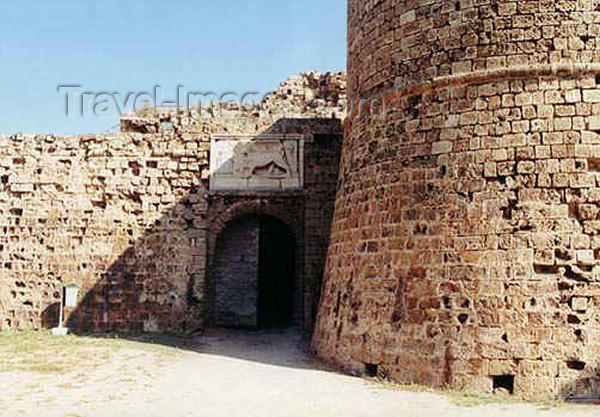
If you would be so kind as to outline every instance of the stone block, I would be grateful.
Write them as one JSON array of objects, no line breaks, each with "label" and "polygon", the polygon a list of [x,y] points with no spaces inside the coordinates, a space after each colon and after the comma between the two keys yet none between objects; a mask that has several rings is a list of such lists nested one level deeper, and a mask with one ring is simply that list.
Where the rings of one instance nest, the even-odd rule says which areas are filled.
[{"label": "stone block", "polygon": [[600,103],[600,90],[595,89],[591,89],[589,90],[583,90],[583,101],[587,103]]},{"label": "stone block", "polygon": [[497,172],[496,163],[492,162],[486,162],[484,165],[484,176],[487,178],[495,177],[497,176]]},{"label": "stone block", "polygon": [[575,188],[590,188],[596,186],[596,179],[594,173],[575,173],[570,176],[569,183],[570,187]]},{"label": "stone block", "polygon": [[595,260],[594,255],[594,251],[592,250],[577,250],[576,253],[576,258],[578,263],[585,265],[593,265]]},{"label": "stone block", "polygon": [[585,143],[600,144],[600,136],[598,133],[594,132],[584,131],[583,133],[582,131],[581,139],[582,143]]},{"label": "stone block", "polygon": [[588,122],[588,128],[591,130],[600,130],[600,115],[594,115],[596,116],[591,116],[587,118]]},{"label": "stone block", "polygon": [[571,118],[567,117],[556,117],[554,120],[554,129],[558,131],[570,130],[572,127],[572,122]]},{"label": "stone block", "polygon": [[535,163],[532,161],[519,161],[517,165],[517,173],[522,174],[530,174],[534,172],[535,170]]},{"label": "stone block", "polygon": [[439,154],[443,154],[452,152],[453,144],[451,141],[440,141],[438,142],[434,142],[432,145],[432,153],[436,155]]},{"label": "stone block", "polygon": [[451,141],[457,139],[459,134],[460,130],[455,128],[445,128],[440,131],[440,141]]},{"label": "stone block", "polygon": [[588,299],[584,297],[573,297],[571,300],[571,308],[576,311],[581,312],[585,312],[588,308]]},{"label": "stone block", "polygon": [[565,92],[565,101],[568,103],[576,103],[581,102],[581,91],[578,89],[572,89],[574,90],[569,90]]}]

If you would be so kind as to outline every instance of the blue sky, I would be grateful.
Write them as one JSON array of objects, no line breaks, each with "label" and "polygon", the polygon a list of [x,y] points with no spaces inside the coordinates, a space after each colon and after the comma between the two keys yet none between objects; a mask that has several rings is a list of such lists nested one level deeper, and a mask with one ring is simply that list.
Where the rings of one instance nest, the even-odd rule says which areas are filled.
[{"label": "blue sky", "polygon": [[2,0],[0,6],[0,82],[3,90],[0,105],[0,134],[25,133],[51,133],[65,135],[103,132],[118,123],[118,117],[102,118],[66,117],[64,96],[57,91],[57,86],[63,84],[80,84],[88,91],[104,91],[121,93],[151,91],[156,84],[163,87],[166,99],[174,98],[177,85],[184,85],[188,90],[244,93],[249,91],[268,92],[289,76],[307,70],[344,70],[346,57],[346,0],[213,0],[105,0],[98,2],[87,0],[42,0],[10,1]]}]

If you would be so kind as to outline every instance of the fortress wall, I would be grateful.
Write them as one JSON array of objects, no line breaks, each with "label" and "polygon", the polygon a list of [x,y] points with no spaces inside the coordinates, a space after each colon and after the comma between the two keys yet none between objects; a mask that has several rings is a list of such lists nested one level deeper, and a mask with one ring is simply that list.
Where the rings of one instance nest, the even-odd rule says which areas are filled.
[{"label": "fortress wall", "polygon": [[72,324],[80,330],[145,330],[178,328],[187,309],[187,289],[194,267],[200,267],[203,260],[202,248],[204,223],[200,215],[208,209],[201,192],[203,172],[207,171],[208,144],[197,136],[178,137],[166,135],[119,134],[62,138],[50,136],[16,136],[2,139],[0,150],[2,157],[2,177],[0,207],[2,214],[2,261],[0,293],[1,327],[7,329],[53,327],[58,319],[59,292],[62,284],[79,284],[88,312],[79,311]]},{"label": "fortress wall", "polygon": [[[305,330],[310,331],[322,272],[333,203],[341,142],[341,113],[330,110],[345,96],[345,75],[309,73],[286,80],[272,95],[281,103],[294,103],[298,108],[293,114],[274,110],[261,113],[244,110],[241,115],[185,113],[163,108],[156,113],[127,115],[122,118],[122,133],[65,137],[35,135],[16,135],[0,139],[0,329],[37,329],[57,326],[60,289],[65,284],[75,283],[81,287],[78,308],[68,310],[68,325],[76,331],[165,331],[196,330],[204,325],[207,302],[206,281],[210,247],[220,229],[214,227],[250,210],[260,213],[273,211],[293,219],[302,244],[301,278],[306,280],[299,295]],[[212,134],[261,135],[305,135],[305,189],[291,193],[285,192],[213,193],[209,190],[211,138]]]},{"label": "fortress wall", "polygon": [[385,97],[385,116],[354,115],[347,120],[340,179],[322,297],[313,343],[316,353],[351,370],[377,372],[398,381],[480,391],[504,388],[524,396],[576,393],[599,393],[598,354],[600,350],[600,240],[598,236],[600,131],[600,76],[595,39],[600,13],[583,9],[587,2],[405,1],[349,1],[349,97]]}]

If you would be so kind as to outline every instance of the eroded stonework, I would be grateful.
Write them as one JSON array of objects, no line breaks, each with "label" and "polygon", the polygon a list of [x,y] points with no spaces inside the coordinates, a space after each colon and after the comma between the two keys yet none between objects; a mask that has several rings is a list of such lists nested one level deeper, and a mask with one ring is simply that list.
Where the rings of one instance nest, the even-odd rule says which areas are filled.
[{"label": "eroded stonework", "polygon": [[385,115],[354,114],[347,118],[340,179],[320,309],[312,345],[320,355],[351,370],[377,372],[398,381],[477,391],[505,390],[524,396],[600,393],[600,248],[599,221],[600,73],[597,37],[600,27],[600,13],[575,0],[555,1],[373,1],[349,0],[349,97],[385,99]]},{"label": "eroded stonework", "polygon": [[304,174],[304,137],[300,135],[232,136],[214,135],[211,141],[210,190],[257,190],[278,191],[299,189],[303,188]]},{"label": "eroded stonework", "polygon": [[[249,108],[237,109],[229,103],[224,113],[179,111],[172,109],[159,109],[158,113],[124,115],[120,134],[63,137],[34,135],[17,135],[0,138],[0,258],[0,329],[35,329],[57,326],[59,293],[64,284],[77,283],[81,295],[77,309],[68,310],[68,325],[75,331],[192,331],[205,325],[212,300],[208,296],[217,283],[210,282],[216,239],[238,216],[264,213],[285,221],[299,238],[295,321],[309,332],[315,314],[330,226],[341,144],[341,121],[344,116],[345,76],[341,73],[322,74],[311,72],[288,79],[272,93],[263,110]],[[212,135],[302,137],[306,146],[286,150],[286,156],[298,158],[283,167],[301,176],[302,190],[247,190],[243,193],[210,191],[211,139]],[[277,176],[281,159],[269,158],[253,167],[253,176]],[[268,103],[283,103],[294,111],[279,111]]]}]

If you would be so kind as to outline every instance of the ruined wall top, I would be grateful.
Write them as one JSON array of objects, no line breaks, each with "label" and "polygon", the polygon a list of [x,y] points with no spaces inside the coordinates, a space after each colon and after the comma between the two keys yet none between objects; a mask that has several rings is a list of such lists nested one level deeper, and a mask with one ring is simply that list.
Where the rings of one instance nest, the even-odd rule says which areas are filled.
[{"label": "ruined wall top", "polygon": [[[163,107],[150,111],[123,115],[121,119],[121,132],[158,133],[168,131],[198,133],[217,130],[222,133],[241,134],[270,133],[273,125],[282,120],[313,119],[343,119],[346,114],[346,76],[344,72],[332,72],[322,73],[311,71],[289,78],[281,83],[277,89],[263,96],[257,95],[240,96],[228,95],[222,97],[223,101],[218,101],[219,96],[210,94],[191,96],[189,105],[182,105],[178,108],[174,107]],[[240,99],[244,101],[240,108]]]}]

